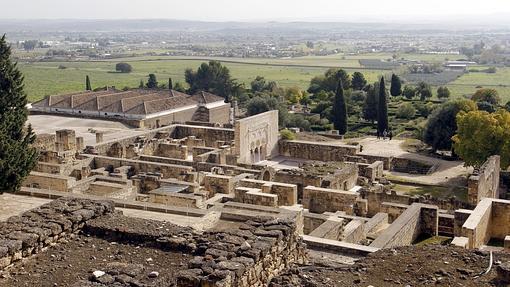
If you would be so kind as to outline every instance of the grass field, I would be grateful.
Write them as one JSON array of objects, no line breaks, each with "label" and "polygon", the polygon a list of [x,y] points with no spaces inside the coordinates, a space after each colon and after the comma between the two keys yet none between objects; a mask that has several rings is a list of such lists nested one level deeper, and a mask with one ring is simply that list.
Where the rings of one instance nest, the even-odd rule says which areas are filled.
[{"label": "grass field", "polygon": [[[141,79],[145,81],[149,73],[155,73],[161,83],[166,83],[170,76],[175,84],[177,81],[184,82],[184,71],[188,68],[196,69],[203,61],[194,59],[184,60],[180,59],[162,60],[133,59],[129,58],[129,62],[133,67],[133,72],[129,74],[114,73],[115,64],[122,60],[93,62],[52,62],[20,63],[19,66],[25,76],[26,91],[31,101],[35,101],[47,95],[84,90],[85,76],[90,76],[93,87],[98,87],[107,85],[119,88],[127,87],[137,87]],[[236,63],[226,62],[225,64],[230,70],[232,76],[247,85],[259,74],[269,80],[273,80],[286,87],[295,86],[304,89],[308,87],[311,78],[325,72],[327,68],[300,66],[287,66],[281,65]],[[368,81],[376,81],[379,76],[390,71],[376,70],[362,70]],[[355,72],[356,68],[348,68],[348,72]],[[64,65],[67,69],[58,69],[59,65]]]},{"label": "grass field", "polygon": [[[230,70],[232,76],[248,86],[251,81],[257,76],[263,76],[269,80],[273,80],[286,87],[298,87],[304,89],[308,87],[311,78],[322,73],[331,67],[340,67],[345,69],[350,73],[358,70],[364,73],[369,82],[375,82],[381,74],[389,75],[392,71],[388,70],[372,70],[362,69],[359,64],[358,59],[387,59],[393,56],[387,53],[372,53],[359,55],[348,55],[340,54],[325,56],[312,56],[295,58],[275,59],[245,58],[225,58],[150,56],[142,56],[110,60],[82,62],[54,62],[18,63],[25,76],[26,90],[32,102],[48,95],[84,90],[85,75],[90,75],[93,87],[99,87],[107,85],[119,88],[127,87],[137,87],[141,79],[145,81],[149,73],[155,73],[160,81],[166,83],[171,76],[175,84],[177,81],[184,82],[184,71],[188,68],[196,69],[201,63],[210,59],[221,60]],[[481,73],[472,73],[466,74],[448,85],[454,98],[470,95],[476,91],[478,86],[497,89],[505,104],[510,98],[510,68],[498,68],[497,73],[493,74]],[[463,56],[449,55],[397,54],[398,57],[413,60],[442,61],[446,58],[455,59]],[[115,64],[122,61],[130,63],[133,67],[133,72],[129,74],[114,73]],[[59,64],[68,69],[58,69]]]}]

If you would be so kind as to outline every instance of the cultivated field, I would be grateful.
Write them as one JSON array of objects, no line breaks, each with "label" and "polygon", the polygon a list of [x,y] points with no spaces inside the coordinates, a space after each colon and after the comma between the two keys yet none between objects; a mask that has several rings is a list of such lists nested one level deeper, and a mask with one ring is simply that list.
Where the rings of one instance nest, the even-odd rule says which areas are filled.
[{"label": "cultivated field", "polygon": [[[97,61],[69,62],[38,62],[32,63],[20,62],[19,66],[25,75],[26,90],[31,101],[35,101],[47,95],[76,91],[84,89],[85,76],[89,74],[93,87],[99,87],[107,85],[119,88],[128,87],[137,87],[141,79],[145,81],[149,73],[155,73],[161,83],[166,83],[170,76],[174,82],[184,82],[184,71],[188,68],[196,69],[202,62],[212,59],[219,60],[230,69],[232,76],[248,86],[251,81],[257,76],[263,76],[267,79],[276,81],[282,86],[290,87],[294,86],[304,89],[308,87],[311,78],[321,74],[329,68],[334,67],[344,68],[350,73],[357,71],[363,72],[370,83],[376,81],[381,74],[390,75],[392,70],[375,70],[362,68],[359,63],[359,59],[376,59],[385,60],[391,58],[391,54],[375,53],[356,55],[339,54],[327,56],[314,56],[295,58],[271,59],[249,58],[228,58],[184,57],[156,56],[143,56],[120,59]],[[510,98],[510,68],[498,68],[497,73],[493,74],[482,73],[468,73],[448,84],[454,98],[473,94],[479,87],[494,88],[498,90],[505,104]],[[446,58],[455,59],[462,56],[445,55],[399,54],[396,57],[413,60],[442,61]],[[122,74],[114,72],[115,64],[122,61],[130,63],[133,67],[133,72],[129,74]],[[67,69],[58,69],[62,65]]]}]

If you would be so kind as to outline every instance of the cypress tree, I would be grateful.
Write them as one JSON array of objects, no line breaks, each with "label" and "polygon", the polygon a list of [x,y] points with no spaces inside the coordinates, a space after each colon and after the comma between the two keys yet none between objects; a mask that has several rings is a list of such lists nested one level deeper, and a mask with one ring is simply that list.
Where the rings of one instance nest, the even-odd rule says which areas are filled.
[{"label": "cypress tree", "polygon": [[144,88],[145,86],[144,82],[142,81],[144,80],[140,80],[139,87],[140,88]]},{"label": "cypress tree", "polygon": [[382,76],[380,81],[379,90],[378,112],[377,118],[378,120],[378,131],[381,135],[384,131],[384,130],[388,130],[388,115],[387,100],[384,76]]},{"label": "cypress tree", "polygon": [[172,90],[173,88],[172,78],[169,78],[169,80],[168,84],[169,90]]},{"label": "cypress tree", "polygon": [[155,74],[149,74],[149,78],[147,83],[146,86],[146,87],[150,89],[154,89],[158,88],[158,82]]},{"label": "cypress tree", "polygon": [[339,80],[334,100],[333,111],[333,120],[334,128],[340,132],[338,133],[344,135],[347,131],[347,111],[342,82],[342,80]]},{"label": "cypress tree", "polygon": [[378,105],[377,101],[378,91],[377,91],[375,86],[370,84],[367,89],[367,96],[364,104],[363,111],[363,116],[365,120],[369,121],[373,124],[377,119],[377,115]]},{"label": "cypress tree", "polygon": [[11,48],[7,45],[5,35],[0,38],[0,192],[13,192],[19,189],[23,180],[29,173],[36,163],[38,155],[36,149],[30,145],[35,142],[35,136],[30,125],[25,129],[25,125],[28,115],[28,111],[26,107],[28,103],[23,84],[24,79],[16,64],[11,62],[10,58],[11,54]]},{"label": "cypress tree", "polygon": [[402,86],[400,78],[397,75],[393,74],[392,75],[391,80],[391,84],[390,91],[391,95],[395,97],[401,95],[402,93]]},{"label": "cypress tree", "polygon": [[90,80],[88,75],[86,75],[86,89],[87,91],[91,91],[92,90]]}]

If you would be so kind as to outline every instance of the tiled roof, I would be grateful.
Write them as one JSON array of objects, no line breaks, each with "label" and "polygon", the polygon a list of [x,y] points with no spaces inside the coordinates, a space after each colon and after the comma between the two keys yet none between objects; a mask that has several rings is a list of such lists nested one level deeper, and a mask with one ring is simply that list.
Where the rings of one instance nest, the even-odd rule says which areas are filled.
[{"label": "tiled roof", "polygon": [[133,89],[135,90],[124,91],[110,90],[106,91],[74,93],[70,94],[49,96],[44,99],[33,104],[33,108],[48,108],[71,109],[83,111],[113,113],[121,113],[143,115],[148,114],[152,114],[183,107],[216,102],[223,101],[223,98],[207,92],[200,92],[194,95],[190,95],[180,92],[172,90],[159,90]]}]

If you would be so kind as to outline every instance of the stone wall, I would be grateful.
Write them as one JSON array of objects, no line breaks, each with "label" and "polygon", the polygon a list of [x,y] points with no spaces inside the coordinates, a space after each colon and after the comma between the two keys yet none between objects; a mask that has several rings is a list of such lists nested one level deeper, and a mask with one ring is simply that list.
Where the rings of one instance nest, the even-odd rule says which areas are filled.
[{"label": "stone wall", "polygon": [[307,209],[311,212],[316,213],[344,211],[349,214],[353,214],[355,204],[359,194],[355,192],[341,190],[337,190],[321,188],[312,186],[307,186],[303,192],[303,208]]},{"label": "stone wall", "polygon": [[180,139],[192,136],[199,139],[202,139],[207,147],[217,147],[217,142],[221,141],[229,143],[235,140],[234,129],[220,128],[200,126],[186,125],[177,125],[173,131],[171,137],[176,139]]},{"label": "stone wall", "polygon": [[279,206],[291,206],[297,204],[297,186],[293,184],[289,184],[250,179],[241,179],[239,182],[239,186],[245,187],[256,188],[260,189],[262,192],[277,195],[278,201]]},{"label": "stone wall", "polygon": [[492,199],[488,198],[484,198],[476,207],[463,225],[461,232],[463,236],[468,238],[467,248],[477,248],[486,244],[490,240],[491,236],[490,230],[492,217]]},{"label": "stone wall", "polygon": [[375,180],[380,178],[383,176],[383,172],[384,164],[382,161],[376,161],[376,162],[369,164],[361,163],[357,163],[359,176],[365,177],[369,179],[371,181],[375,181]]},{"label": "stone wall", "polygon": [[347,145],[331,143],[302,141],[294,140],[281,140],[278,145],[279,149],[279,154],[284,156],[309,160],[314,160],[327,162],[330,161],[344,161],[347,156],[352,156],[359,152],[359,146]]},{"label": "stone wall", "polygon": [[499,181],[500,171],[500,157],[496,155],[497,156],[490,156],[487,160],[482,166],[478,172],[469,177],[468,182],[468,200],[471,204],[475,205],[480,202],[482,198],[486,197],[491,198],[499,198],[499,187],[500,179]]},{"label": "stone wall", "polygon": [[235,123],[235,153],[238,157],[238,162],[247,164],[256,162],[278,155],[278,140],[279,136],[278,131],[278,110],[273,110],[253,116],[238,120]]},{"label": "stone wall", "polygon": [[32,171],[28,176],[23,182],[23,186],[28,187],[32,187],[44,189],[54,190],[64,192],[68,192],[76,183],[76,179],[73,177],[65,176],[57,174],[51,174]]},{"label": "stone wall", "polygon": [[222,175],[208,174],[207,174],[204,179],[203,183],[204,189],[213,193],[214,194],[218,193],[229,194],[233,193],[234,187],[235,182],[234,177]]},{"label": "stone wall", "polygon": [[63,198],[49,203],[24,213],[20,216],[14,216],[0,223],[0,269],[3,269],[12,263],[40,252],[44,249],[60,240],[67,238],[70,234],[79,232],[87,221],[106,214],[112,213],[114,209],[112,202],[104,201],[96,201],[81,199],[77,199]]},{"label": "stone wall", "polygon": [[[302,263],[306,260],[304,248],[296,226],[295,219],[273,219],[269,217],[255,217],[251,220],[240,224],[240,228],[233,228],[223,231],[211,231],[203,233],[198,233],[188,228],[173,227],[169,223],[166,229],[159,228],[161,224],[155,221],[132,218],[128,220],[119,215],[110,215],[88,222],[85,231],[91,235],[119,242],[128,242],[173,251],[185,252],[193,256],[186,266],[181,267],[176,279],[176,286],[258,287],[267,286],[272,278],[280,272],[295,263]],[[144,230],[137,230],[132,226],[145,226]]]},{"label": "stone wall", "polygon": [[157,156],[186,160],[188,157],[188,147],[184,145],[171,143],[159,143],[157,148],[156,150],[156,154]]},{"label": "stone wall", "polygon": [[422,233],[430,236],[436,236],[438,233],[438,210],[436,206],[414,203],[371,243],[370,247],[383,248],[387,248],[411,245]]},{"label": "stone wall", "polygon": [[161,173],[164,178],[176,178],[181,180],[185,179],[187,175],[193,171],[192,167],[160,163],[149,162],[147,161],[134,160],[118,158],[101,156],[93,156],[94,160],[94,167],[111,167],[115,168],[123,166],[130,166],[134,169],[134,173],[150,172]]},{"label": "stone wall", "polygon": [[167,192],[150,191],[148,194],[150,202],[155,203],[175,206],[186,207],[192,207],[194,208],[202,206],[202,198],[198,196],[191,194],[186,194]]}]

